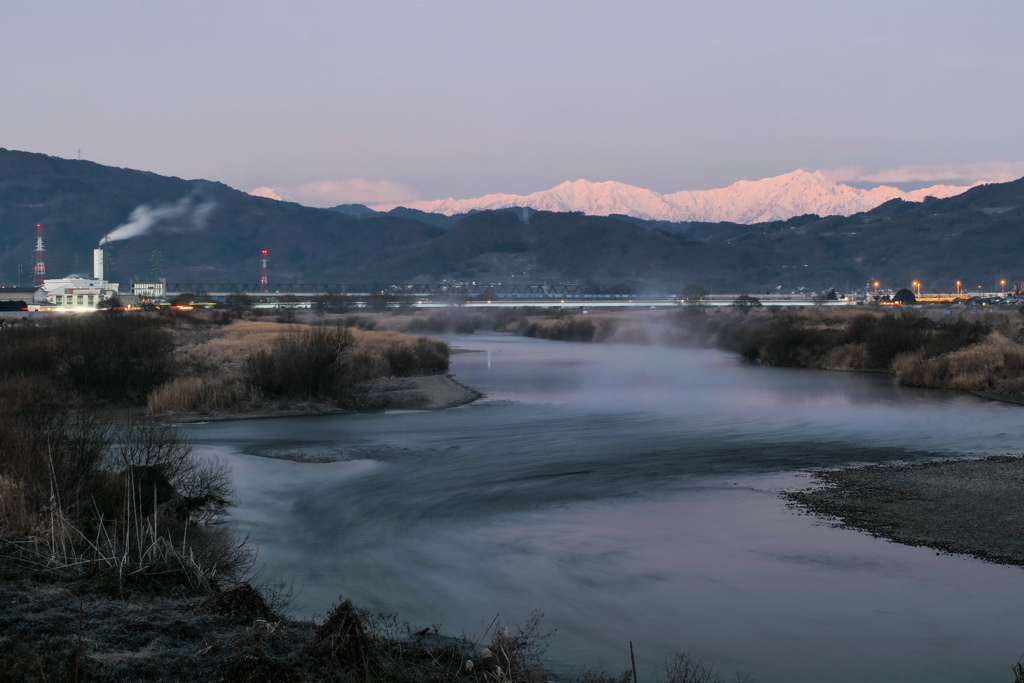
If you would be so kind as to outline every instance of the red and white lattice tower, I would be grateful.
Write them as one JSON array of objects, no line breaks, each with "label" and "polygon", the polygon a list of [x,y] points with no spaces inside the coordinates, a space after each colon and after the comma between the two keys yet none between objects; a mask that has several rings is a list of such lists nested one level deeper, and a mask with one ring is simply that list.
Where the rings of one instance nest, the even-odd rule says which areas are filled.
[{"label": "red and white lattice tower", "polygon": [[43,256],[44,249],[43,240],[43,232],[41,224],[37,224],[36,229],[36,260],[34,268],[34,284],[41,285],[46,278],[46,271]]},{"label": "red and white lattice tower", "polygon": [[268,292],[267,268],[268,262],[267,250],[262,250],[262,259],[261,257],[262,270],[260,284],[260,292]]}]

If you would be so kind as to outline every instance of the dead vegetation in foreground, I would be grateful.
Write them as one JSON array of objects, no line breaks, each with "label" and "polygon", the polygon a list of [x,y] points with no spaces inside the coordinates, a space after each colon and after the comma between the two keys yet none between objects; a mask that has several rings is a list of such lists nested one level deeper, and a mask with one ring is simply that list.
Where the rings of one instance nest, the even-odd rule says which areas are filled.
[{"label": "dead vegetation in foreground", "polygon": [[[27,580],[0,582],[0,601],[9,606],[0,616],[0,683],[32,681],[102,682],[202,680],[247,683],[334,681],[341,683],[438,683],[456,681],[468,683],[546,683],[557,679],[585,683],[630,683],[629,648],[623,650],[624,671],[612,674],[602,667],[585,667],[564,679],[544,670],[542,658],[549,633],[543,632],[540,613],[534,613],[523,627],[506,626],[496,617],[483,633],[448,636],[433,628],[417,629],[391,615],[371,615],[341,598],[320,621],[289,619],[286,604],[269,602],[247,583],[205,597],[182,591],[116,597],[77,585],[51,584]],[[640,672],[639,680],[673,683],[723,683],[726,679],[713,665],[687,653],[676,653],[656,672]],[[748,680],[737,674],[734,681]]]}]

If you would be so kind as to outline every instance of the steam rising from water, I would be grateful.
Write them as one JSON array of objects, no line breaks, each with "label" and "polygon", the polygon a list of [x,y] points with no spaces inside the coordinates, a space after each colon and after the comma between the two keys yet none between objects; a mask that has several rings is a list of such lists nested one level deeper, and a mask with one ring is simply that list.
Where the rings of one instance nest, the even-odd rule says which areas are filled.
[{"label": "steam rising from water", "polygon": [[[756,673],[759,681],[873,681],[998,680],[1019,654],[1024,586],[1018,570],[900,545],[824,525],[790,510],[774,493],[780,487],[805,487],[793,471],[848,464],[1013,451],[1024,439],[1020,408],[942,392],[893,387],[889,378],[753,366],[718,351],[610,344],[573,344],[499,335],[472,335],[453,342],[465,349],[486,352],[454,354],[452,368],[461,381],[488,394],[485,401],[454,410],[214,423],[190,427],[199,448],[230,460],[241,502],[234,519],[258,541],[266,579],[300,585],[304,614],[323,613],[341,592],[372,611],[395,611],[416,625],[443,622],[449,631],[482,634],[496,612],[513,623],[523,623],[534,606],[547,611],[546,623],[557,628],[548,660],[557,671],[570,671],[586,662],[625,663],[622,645],[633,638],[640,671],[658,671],[663,656],[682,646],[719,663],[719,668]],[[323,456],[340,462],[287,462],[253,455]]]},{"label": "steam rising from water", "polygon": [[172,232],[179,232],[204,229],[208,219],[216,204],[212,201],[200,201],[191,196],[186,196],[175,202],[154,206],[142,204],[136,207],[131,213],[128,221],[114,229],[100,241],[101,245],[112,241],[127,240],[147,233],[154,229],[160,229]]}]

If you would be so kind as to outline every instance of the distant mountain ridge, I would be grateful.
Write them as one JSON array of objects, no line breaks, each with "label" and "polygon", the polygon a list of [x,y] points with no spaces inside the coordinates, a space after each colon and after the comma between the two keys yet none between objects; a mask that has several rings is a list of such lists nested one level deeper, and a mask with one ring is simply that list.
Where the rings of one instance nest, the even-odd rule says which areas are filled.
[{"label": "distant mountain ridge", "polygon": [[999,291],[1001,283],[1024,279],[1024,180],[986,184],[949,198],[925,202],[895,200],[851,217],[807,215],[757,224],[649,221],[623,215],[591,216],[574,213],[508,209],[475,211],[454,217],[402,208],[383,214],[353,205],[322,209],[247,195],[218,182],[167,177],[147,172],[0,148],[0,237],[6,246],[0,253],[0,285],[26,284],[31,279],[37,223],[44,227],[46,271],[53,276],[87,272],[99,240],[144,208],[154,215],[192,199],[214,205],[203,224],[167,216],[144,233],[108,245],[109,273],[118,282],[157,277],[157,263],[168,282],[213,292],[225,284],[256,286],[261,272],[261,250],[268,249],[271,288],[292,283],[429,283],[445,281],[500,283],[564,282],[603,286],[628,284],[637,291],[677,293],[684,283],[696,283],[714,293],[790,291],[800,288],[850,290],[878,280],[887,289],[922,282],[925,291],[954,291],[958,280],[971,291]]},{"label": "distant mountain ridge", "polygon": [[579,180],[527,195],[491,194],[472,199],[449,199],[372,205],[373,210],[386,211],[401,207],[451,216],[476,211],[525,206],[539,211],[576,212],[599,216],[624,215],[645,220],[680,222],[727,222],[748,224],[787,219],[806,214],[847,216],[873,209],[890,200],[921,201],[926,197],[946,198],[960,194],[971,187],[965,186],[938,185],[910,192],[884,185],[869,189],[861,189],[829,180],[823,172],[797,171],[756,181],[741,180],[725,188],[664,194],[614,181],[598,182]]}]

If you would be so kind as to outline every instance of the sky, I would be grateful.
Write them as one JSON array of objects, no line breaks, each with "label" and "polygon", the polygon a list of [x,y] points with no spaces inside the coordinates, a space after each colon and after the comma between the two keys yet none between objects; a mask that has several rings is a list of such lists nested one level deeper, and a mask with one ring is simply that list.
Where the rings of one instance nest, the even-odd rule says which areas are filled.
[{"label": "sky", "polygon": [[802,169],[827,171],[838,181],[906,186],[1024,177],[1024,4],[1017,0],[822,0],[623,2],[586,1],[284,2],[153,2],[13,0],[0,3],[0,147],[72,157],[182,177],[218,180],[245,191],[268,185],[306,204],[370,203],[541,191],[568,179],[615,180],[662,192],[707,189]]}]

